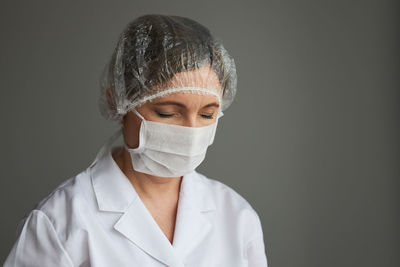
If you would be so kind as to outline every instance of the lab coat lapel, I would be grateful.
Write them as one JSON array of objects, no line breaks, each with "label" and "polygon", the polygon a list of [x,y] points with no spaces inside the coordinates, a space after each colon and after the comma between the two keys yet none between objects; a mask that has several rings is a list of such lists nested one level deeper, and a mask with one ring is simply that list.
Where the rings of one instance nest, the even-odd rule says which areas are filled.
[{"label": "lab coat lapel", "polygon": [[183,176],[179,196],[178,208],[175,226],[173,244],[171,244],[139,197],[137,198],[115,225],[114,228],[146,252],[165,264],[169,266],[184,266],[183,261],[189,253],[193,251],[199,243],[207,237],[212,231],[212,224],[205,218],[205,214],[215,210],[214,201],[208,187],[206,186],[198,173],[194,172]]},{"label": "lab coat lapel", "polygon": [[173,245],[181,257],[185,258],[190,252],[194,250],[199,243],[212,233],[212,223],[206,219],[206,213],[210,212],[215,210],[215,204],[209,188],[205,183],[205,178],[202,178],[195,170],[193,172],[183,177],[180,192],[180,197],[177,214],[174,236]]},{"label": "lab coat lapel", "polygon": [[118,212],[123,213],[114,225],[114,229],[120,233],[136,246],[143,250],[154,258],[168,266],[179,267],[184,266],[174,248],[159,227],[143,203],[132,185],[112,158],[110,150],[105,156],[97,161],[91,168],[91,178],[98,205],[100,211],[111,212]]},{"label": "lab coat lapel", "polygon": [[155,221],[152,216],[139,198],[138,197],[121,217],[114,226],[114,228],[139,247],[150,255],[168,266],[179,267],[184,266],[176,251],[160,228]]},{"label": "lab coat lapel", "polygon": [[191,252],[207,235],[211,234],[212,225],[205,217],[205,213],[215,210],[214,201],[205,180],[201,175],[194,171],[184,176],[181,183],[173,244],[171,244],[141,200],[134,188],[115,162],[112,158],[110,151],[93,166],[91,171],[92,183],[100,211],[119,212],[123,213],[119,219],[114,225],[114,229],[119,232],[138,247],[159,261],[171,267],[183,267],[183,260],[187,254]]}]

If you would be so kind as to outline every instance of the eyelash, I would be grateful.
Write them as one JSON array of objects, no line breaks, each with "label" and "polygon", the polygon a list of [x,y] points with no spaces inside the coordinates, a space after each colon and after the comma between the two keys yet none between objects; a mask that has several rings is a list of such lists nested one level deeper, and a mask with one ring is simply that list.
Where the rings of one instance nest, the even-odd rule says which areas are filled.
[{"label": "eyelash", "polygon": [[[175,114],[169,114],[156,111],[156,112],[158,115],[159,116],[163,118],[169,118],[173,116]],[[202,117],[206,119],[213,119],[213,115],[215,114],[208,114],[210,115],[202,114],[201,113],[201,117]]]},{"label": "eyelash", "polygon": [[163,113],[156,111],[156,112],[160,117],[167,118],[171,117],[175,114],[169,114]]},{"label": "eyelash", "polygon": [[204,114],[200,115],[204,118],[209,119],[213,119],[213,115],[215,114],[211,114],[207,115]]}]

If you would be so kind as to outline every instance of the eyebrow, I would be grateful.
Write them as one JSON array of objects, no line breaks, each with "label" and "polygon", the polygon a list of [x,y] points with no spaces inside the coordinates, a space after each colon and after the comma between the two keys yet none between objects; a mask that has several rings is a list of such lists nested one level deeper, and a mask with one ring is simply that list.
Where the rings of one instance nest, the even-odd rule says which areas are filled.
[{"label": "eyebrow", "polygon": [[[154,105],[162,106],[167,105],[173,105],[185,108],[186,106],[183,104],[178,102],[172,101],[164,101],[166,102],[162,102],[154,103]],[[215,102],[208,104],[201,108],[215,107],[219,108],[219,104]]]},{"label": "eyebrow", "polygon": [[214,107],[218,108],[219,106],[219,104],[215,102],[208,104],[203,107],[203,108]]}]

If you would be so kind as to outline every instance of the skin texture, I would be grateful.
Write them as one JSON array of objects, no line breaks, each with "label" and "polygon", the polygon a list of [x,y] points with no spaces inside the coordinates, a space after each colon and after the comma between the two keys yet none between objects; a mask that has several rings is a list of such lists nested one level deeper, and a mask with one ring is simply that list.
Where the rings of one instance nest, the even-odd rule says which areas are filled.
[{"label": "skin texture", "polygon": [[[173,240],[179,194],[182,177],[164,178],[138,172],[133,169],[129,151],[122,149],[113,155],[114,160],[132,184],[141,199],[163,232],[172,244]],[[216,121],[220,103],[214,95],[208,94],[185,93],[180,92],[166,95],[145,103],[136,109],[146,120],[172,124],[190,127],[200,127],[209,125]],[[220,89],[220,84],[216,74],[207,67],[201,68],[176,74],[170,82],[178,81],[183,86],[198,86],[210,88],[216,88]],[[141,119],[134,113],[130,111],[123,117],[122,124],[124,143],[131,148],[137,148],[139,143],[139,134]],[[199,77],[208,77],[200,81]],[[193,85],[194,79],[199,84]]]}]

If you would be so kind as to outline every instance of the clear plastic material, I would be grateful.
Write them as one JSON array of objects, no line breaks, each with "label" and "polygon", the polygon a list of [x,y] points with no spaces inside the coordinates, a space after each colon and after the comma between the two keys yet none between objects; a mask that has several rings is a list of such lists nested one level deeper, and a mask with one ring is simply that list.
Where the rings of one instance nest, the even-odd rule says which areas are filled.
[{"label": "clear plastic material", "polygon": [[144,15],[132,21],[120,35],[117,45],[111,58],[104,70],[101,77],[101,94],[99,103],[101,113],[106,119],[119,120],[130,110],[146,102],[169,93],[180,92],[207,94],[214,94],[220,102],[221,110],[225,110],[232,102],[236,93],[237,79],[234,60],[228,53],[219,40],[215,39],[207,28],[197,22],[187,18],[178,16],[156,15]]}]

